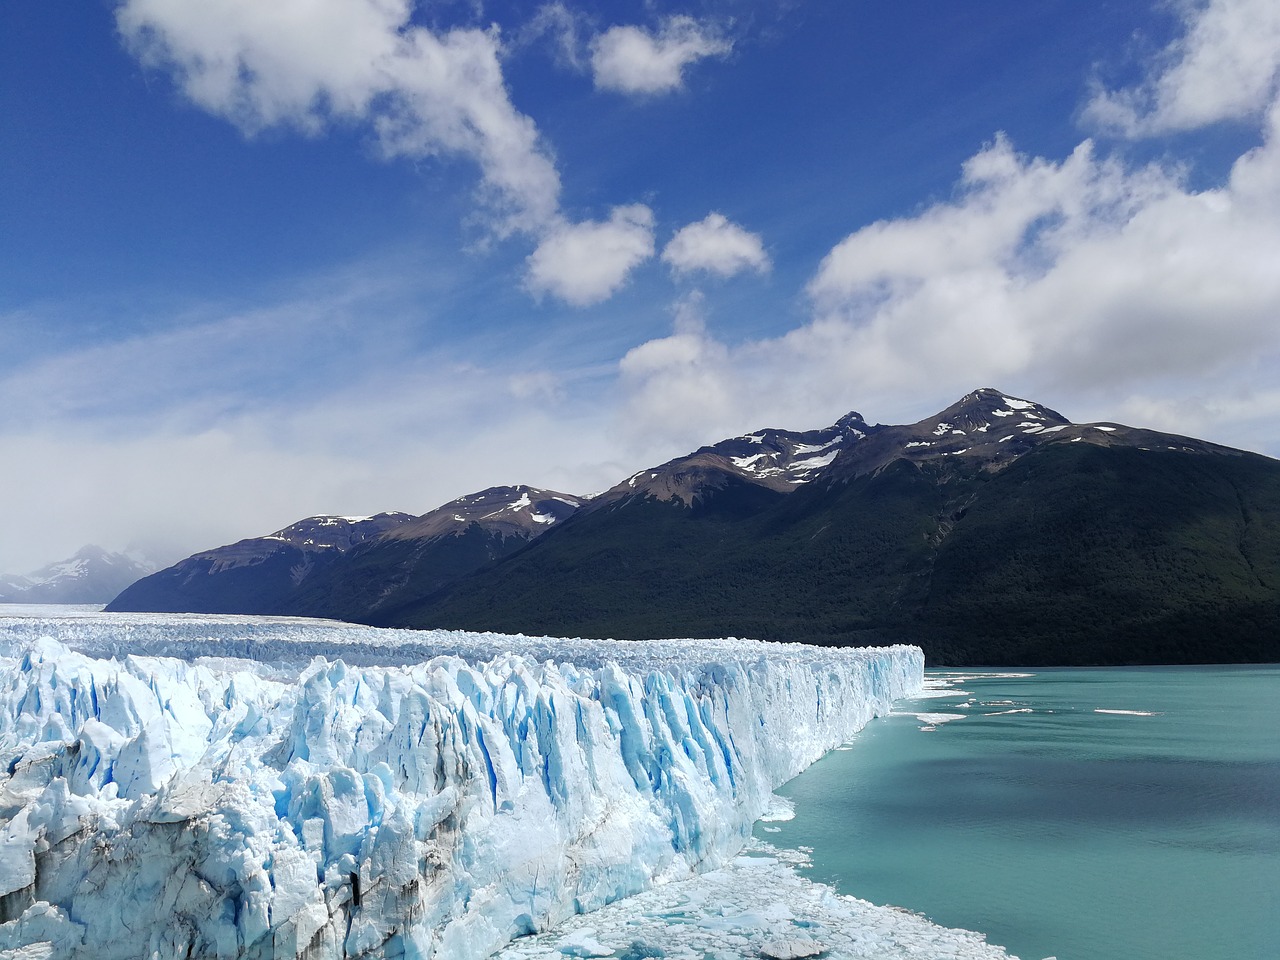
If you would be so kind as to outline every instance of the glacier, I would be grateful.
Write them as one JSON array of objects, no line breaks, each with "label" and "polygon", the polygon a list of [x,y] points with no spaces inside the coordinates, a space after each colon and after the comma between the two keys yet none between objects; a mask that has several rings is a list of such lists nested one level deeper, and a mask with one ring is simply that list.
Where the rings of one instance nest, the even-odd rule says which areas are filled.
[{"label": "glacier", "polygon": [[17,957],[180,958],[486,957],[512,941],[636,894],[691,877],[733,869],[776,788],[923,684],[923,655],[917,646],[841,649],[731,639],[628,642],[377,629],[329,622],[260,617],[84,614],[0,619],[0,955]]}]

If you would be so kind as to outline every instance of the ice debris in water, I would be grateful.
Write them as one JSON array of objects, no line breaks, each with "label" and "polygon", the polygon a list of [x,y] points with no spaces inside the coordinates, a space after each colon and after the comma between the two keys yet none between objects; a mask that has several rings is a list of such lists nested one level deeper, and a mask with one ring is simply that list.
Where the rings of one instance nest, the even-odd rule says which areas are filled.
[{"label": "ice debris in water", "polygon": [[[734,870],[754,821],[772,807],[771,791],[921,685],[923,661],[919,648],[829,649],[734,640],[625,643],[389,630],[264,618],[101,615],[53,620],[0,620],[0,955],[113,958],[432,957],[467,960],[633,894],[705,871]],[[559,955],[593,956],[603,949],[654,957],[645,944],[570,932]]]},{"label": "ice debris in water", "polygon": [[691,879],[664,885],[606,907],[593,914],[569,920],[555,932],[518,940],[498,953],[494,960],[564,960],[577,947],[579,931],[586,933],[592,943],[617,958],[664,957],[668,960],[745,960],[818,956],[839,960],[1015,960],[1000,947],[987,943],[982,934],[938,926],[916,913],[836,894],[830,887],[804,879],[794,869],[808,860],[794,851],[779,850],[752,839],[744,852],[719,869]]}]

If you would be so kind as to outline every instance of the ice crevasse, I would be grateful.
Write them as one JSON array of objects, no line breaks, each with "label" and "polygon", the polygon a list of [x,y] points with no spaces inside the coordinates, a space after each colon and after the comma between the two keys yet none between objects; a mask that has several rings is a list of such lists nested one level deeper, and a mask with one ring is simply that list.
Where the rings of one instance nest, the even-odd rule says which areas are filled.
[{"label": "ice crevasse", "polygon": [[[717,868],[738,854],[777,787],[922,684],[923,656],[917,647],[835,649],[737,640],[614,642],[364,630],[339,634],[213,619],[142,625],[121,640],[91,624],[0,625],[0,956],[97,958],[484,957],[511,940],[666,881]],[[126,648],[171,653],[185,643],[191,657],[109,654]],[[396,662],[394,651],[408,648],[417,662]],[[258,660],[244,658],[246,631]]]}]

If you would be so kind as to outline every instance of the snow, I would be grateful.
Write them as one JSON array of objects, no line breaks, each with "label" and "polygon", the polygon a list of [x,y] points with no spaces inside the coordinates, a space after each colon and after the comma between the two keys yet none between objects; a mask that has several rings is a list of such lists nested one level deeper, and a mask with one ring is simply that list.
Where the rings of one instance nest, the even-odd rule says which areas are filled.
[{"label": "snow", "polygon": [[905,444],[905,449],[920,447],[928,447],[932,445],[932,442],[926,441],[912,441]]},{"label": "snow", "polygon": [[1033,409],[1037,406],[1033,402],[1002,396],[1003,403],[1013,410],[1024,410]]},{"label": "snow", "polygon": [[530,518],[533,522],[543,524],[552,524],[556,522],[556,518],[550,514],[531,513]]},{"label": "snow", "polygon": [[83,559],[72,558],[52,565],[44,570],[47,576],[26,578],[32,586],[37,586],[52,583],[58,580],[67,579],[81,579],[89,574],[89,564]]},{"label": "snow", "polygon": [[842,443],[844,438],[841,434],[823,444],[818,445],[806,444],[798,444],[791,453],[796,456],[821,452]]},{"label": "snow", "polygon": [[[833,649],[729,639],[621,642],[388,630],[292,618],[101,614],[76,617],[0,618],[0,921],[0,955],[125,957],[484,957],[510,941],[638,893],[710,871],[756,884],[758,865],[737,865],[755,819],[776,807],[771,791],[922,685],[923,658],[918,648]],[[617,946],[613,927],[556,931],[556,955],[588,956]]]},{"label": "snow", "polygon": [[825,467],[835,460],[840,451],[833,451],[822,456],[793,461],[790,466],[790,470],[800,472],[810,472]]},{"label": "snow", "polygon": [[516,500],[488,514],[484,515],[483,519],[490,519],[498,517],[505,512],[517,512],[522,509],[530,507],[532,503],[527,491],[522,491],[520,497]]},{"label": "snow", "polygon": [[772,476],[789,475],[788,479],[794,483],[803,483],[805,478],[796,478],[795,474],[810,473],[828,465],[837,458],[839,451],[829,449],[842,441],[840,436],[834,440],[822,445],[797,445],[793,454],[812,453],[828,450],[830,451],[820,456],[813,456],[794,460],[784,468],[776,465],[777,452],[763,452],[743,457],[729,457],[730,461],[739,469],[762,478]]},{"label": "snow", "polygon": [[1117,428],[1109,426],[1096,425],[1092,425],[1094,429],[1101,431],[1108,432],[1115,432]]}]

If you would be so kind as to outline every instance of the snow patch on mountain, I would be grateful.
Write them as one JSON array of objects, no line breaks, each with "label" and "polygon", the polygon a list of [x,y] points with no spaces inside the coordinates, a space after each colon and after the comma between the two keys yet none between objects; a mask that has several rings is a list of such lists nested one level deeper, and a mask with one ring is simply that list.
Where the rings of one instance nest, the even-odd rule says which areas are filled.
[{"label": "snow patch on mountain", "polygon": [[87,545],[70,558],[53,563],[22,576],[0,576],[0,603],[105,603],[131,583],[153,571],[155,566],[120,553],[112,553],[93,545]]}]

